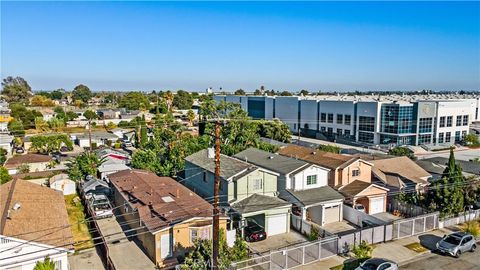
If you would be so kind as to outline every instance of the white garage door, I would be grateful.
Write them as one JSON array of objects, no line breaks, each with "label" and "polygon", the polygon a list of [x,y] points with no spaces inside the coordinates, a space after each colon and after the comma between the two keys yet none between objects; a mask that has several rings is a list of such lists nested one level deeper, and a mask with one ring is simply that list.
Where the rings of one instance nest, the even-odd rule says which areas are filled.
[{"label": "white garage door", "polygon": [[266,220],[267,226],[267,237],[270,236],[287,232],[287,214],[281,214],[277,215],[267,216]]},{"label": "white garage door", "polygon": [[326,223],[330,223],[340,221],[340,208],[337,204],[336,206],[332,206],[328,207],[325,208],[325,220],[324,224]]},{"label": "white garage door", "polygon": [[379,197],[381,198],[370,198],[370,203],[369,214],[374,214],[384,212],[384,197]]}]

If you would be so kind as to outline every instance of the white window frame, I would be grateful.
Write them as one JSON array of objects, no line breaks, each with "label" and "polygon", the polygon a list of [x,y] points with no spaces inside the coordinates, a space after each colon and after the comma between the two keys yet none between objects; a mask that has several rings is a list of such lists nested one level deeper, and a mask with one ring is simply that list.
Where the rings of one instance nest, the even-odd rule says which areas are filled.
[{"label": "white window frame", "polygon": [[[307,178],[306,182],[307,186],[314,185],[316,185],[318,182],[317,175],[308,175]],[[309,182],[310,180],[310,184]]]},{"label": "white window frame", "polygon": [[259,178],[255,178],[257,179],[253,179],[253,184],[252,186],[254,190],[263,190],[263,179]]}]

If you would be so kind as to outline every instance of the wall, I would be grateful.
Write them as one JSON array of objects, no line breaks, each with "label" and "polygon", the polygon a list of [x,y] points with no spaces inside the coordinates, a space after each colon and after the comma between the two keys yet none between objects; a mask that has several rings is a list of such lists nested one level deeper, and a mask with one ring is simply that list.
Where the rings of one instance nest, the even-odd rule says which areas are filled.
[{"label": "wall", "polygon": [[[350,130],[350,133],[353,137],[354,133],[354,125],[355,105],[354,101],[343,101],[323,100],[319,100],[319,111],[318,118],[319,124],[319,131],[321,126],[326,128],[324,129],[332,128],[334,133],[336,133],[338,128],[345,130]],[[337,114],[350,115],[351,119],[350,125],[348,125],[337,123]],[[334,115],[333,123],[324,122],[320,122],[321,118],[321,113],[327,113],[327,117],[330,112]],[[345,119],[343,115],[343,124]]]},{"label": "wall", "polygon": [[[474,114],[472,106],[472,101],[443,101],[438,103],[437,116],[437,120],[435,124],[435,129],[436,131],[434,136],[438,145],[439,133],[444,133],[444,139],[446,132],[450,132],[451,134],[450,144],[453,144],[455,139],[455,132],[458,131],[462,132],[463,131],[469,131],[469,125],[465,126],[456,126],[456,117],[459,115],[469,115],[469,124],[474,117],[473,113]],[[440,119],[443,115],[446,119],[449,116],[453,116],[452,123],[452,127],[440,127]]]},{"label": "wall", "polygon": [[55,189],[63,192],[64,195],[69,195],[74,194],[76,193],[76,189],[75,182],[68,180],[60,180],[62,181],[57,181],[50,186],[53,189]]},{"label": "wall", "polygon": [[[187,161],[185,161],[185,178],[186,180],[182,182],[183,184],[203,198],[208,198],[213,196],[214,190],[214,174],[208,171],[205,171],[206,175],[206,181],[207,182],[203,181],[204,173],[201,173],[205,170]],[[225,180],[221,179],[222,183],[220,193],[220,202],[227,202],[233,194],[229,192],[231,188],[232,183],[227,183]]]},{"label": "wall", "polygon": [[[277,191],[277,176],[269,173],[258,169],[243,177],[233,182],[236,186],[236,200],[241,200],[255,193],[270,196],[274,196]],[[253,183],[254,179],[259,179],[259,178],[263,179],[263,190],[253,190]]]},{"label": "wall", "polygon": [[299,97],[275,97],[275,117],[281,120],[286,123],[289,127],[291,131],[295,133],[298,132],[298,124],[299,102]]},{"label": "wall", "polygon": [[[296,190],[300,190],[316,188],[329,185],[328,184],[329,171],[320,167],[315,165],[311,165],[294,176],[293,175],[294,181],[294,189]],[[309,176],[310,175],[317,175],[317,184],[315,185],[307,185],[307,176]]]},{"label": "wall", "polygon": [[385,222],[379,219],[360,211],[356,210],[349,206],[344,204],[343,207],[343,219],[344,219],[358,226],[362,226],[362,221],[367,220],[379,225],[381,225],[385,224]]},{"label": "wall", "polygon": [[[375,121],[374,136],[374,144],[378,144],[379,142],[379,136],[378,132],[380,131],[380,118],[381,120],[380,113],[381,103],[379,102],[370,101],[368,102],[358,102],[356,106],[357,106],[356,113],[356,132],[355,134],[357,142],[359,139],[359,117],[362,116],[370,117],[374,117]],[[362,131],[365,132],[367,131]]]},{"label": "wall", "polygon": [[[364,163],[366,162],[359,161],[355,161],[355,162],[351,164],[347,167],[340,170],[339,173],[339,183],[342,185],[347,185],[352,182],[356,180],[359,180],[365,182],[371,183],[371,165]],[[360,171],[360,175],[354,177],[353,174],[353,170],[357,170],[358,168]]]},{"label": "wall", "polygon": [[300,100],[300,128],[304,129],[306,124],[308,125],[308,129],[313,130],[318,130],[318,104],[317,100]]}]

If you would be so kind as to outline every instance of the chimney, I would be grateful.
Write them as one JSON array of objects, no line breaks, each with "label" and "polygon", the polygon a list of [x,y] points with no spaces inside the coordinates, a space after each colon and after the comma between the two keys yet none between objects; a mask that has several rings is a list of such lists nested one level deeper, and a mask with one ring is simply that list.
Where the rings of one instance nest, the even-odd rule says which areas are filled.
[{"label": "chimney", "polygon": [[207,158],[212,159],[216,158],[215,157],[215,153],[214,148],[208,148],[207,151]]}]

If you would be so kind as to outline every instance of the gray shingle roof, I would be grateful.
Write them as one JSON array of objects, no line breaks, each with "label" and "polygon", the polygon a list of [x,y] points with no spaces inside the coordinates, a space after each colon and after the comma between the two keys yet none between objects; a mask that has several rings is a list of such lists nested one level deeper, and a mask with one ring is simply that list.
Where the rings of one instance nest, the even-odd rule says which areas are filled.
[{"label": "gray shingle roof", "polygon": [[288,174],[308,165],[308,163],[304,161],[264,151],[254,148],[249,148],[235,155],[234,157],[267,169],[281,174]]},{"label": "gray shingle roof", "polygon": [[332,188],[328,186],[324,186],[322,187],[304,190],[297,190],[299,191],[291,190],[286,190],[306,206],[317,203],[335,200],[343,200],[344,196]]},{"label": "gray shingle roof", "polygon": [[245,214],[255,212],[262,211],[279,207],[286,207],[292,204],[276,197],[275,197],[258,194],[254,194],[236,203],[232,204],[232,208],[236,210],[239,214]]},{"label": "gray shingle roof", "polygon": [[[234,158],[221,154],[220,161],[220,174],[221,178],[227,180],[234,176],[247,170],[251,171],[256,169],[257,167],[255,166],[235,158]],[[213,173],[214,173],[215,169],[215,162],[213,158],[207,158],[208,149],[203,149],[185,158],[185,160],[197,166]]]},{"label": "gray shingle roof", "polygon": [[[457,165],[458,164],[462,167],[462,171],[467,173],[476,174],[480,174],[480,164],[475,162],[460,160],[456,160]],[[444,166],[449,163],[448,162],[448,158],[440,157],[432,157],[434,158],[423,159],[423,161],[427,161],[440,165]],[[442,172],[440,173],[443,173],[443,169]]]}]

